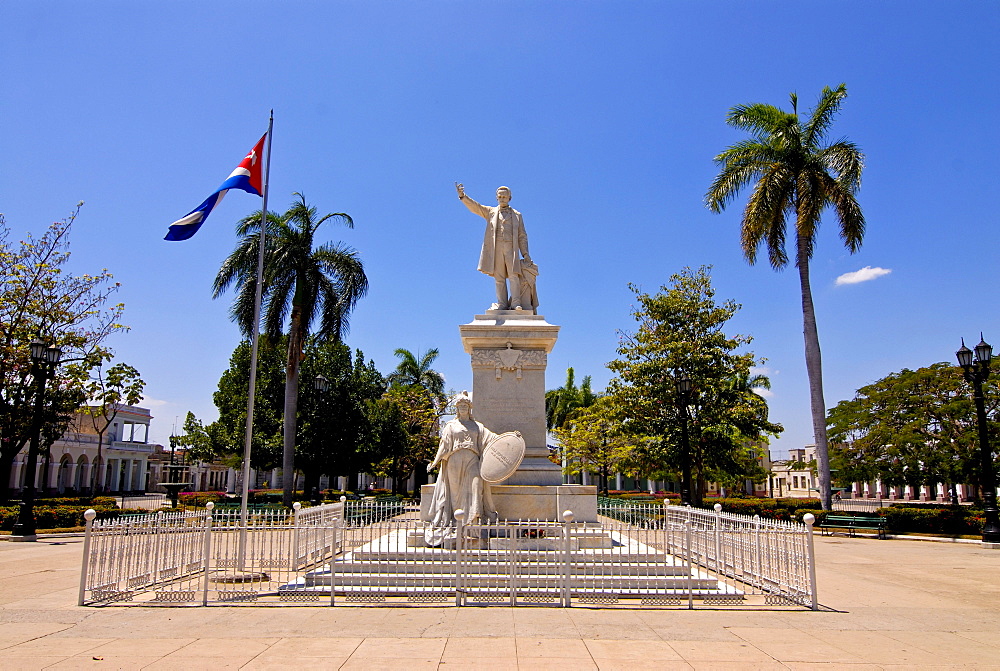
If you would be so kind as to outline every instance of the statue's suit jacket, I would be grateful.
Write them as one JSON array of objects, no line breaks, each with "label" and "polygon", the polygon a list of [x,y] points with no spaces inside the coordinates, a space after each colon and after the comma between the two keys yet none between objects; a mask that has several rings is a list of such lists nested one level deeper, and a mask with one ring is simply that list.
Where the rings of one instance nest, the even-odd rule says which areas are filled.
[{"label": "statue's suit jacket", "polygon": [[[478,269],[482,273],[493,276],[495,264],[495,256],[499,233],[499,207],[483,206],[467,195],[461,200],[471,212],[484,218],[487,222]],[[530,258],[527,237],[524,227],[521,212],[510,208],[514,215],[514,227],[513,238],[521,255],[514,253],[513,271],[520,276],[521,270],[520,256]]]}]

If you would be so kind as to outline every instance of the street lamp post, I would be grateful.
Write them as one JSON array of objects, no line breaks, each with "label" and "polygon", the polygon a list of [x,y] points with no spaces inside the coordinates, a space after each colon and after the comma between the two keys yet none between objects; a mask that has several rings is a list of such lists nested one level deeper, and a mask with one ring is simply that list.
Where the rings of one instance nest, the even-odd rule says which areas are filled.
[{"label": "street lamp post", "polygon": [[688,429],[688,409],[692,387],[691,379],[686,373],[682,373],[676,377],[675,383],[678,394],[678,406],[681,422],[682,458],[682,478],[681,505],[691,505],[692,482],[690,444]]},{"label": "street lamp post", "polygon": [[961,348],[955,353],[963,370],[964,378],[973,385],[973,396],[976,407],[981,459],[981,487],[983,491],[984,509],[984,522],[982,539],[984,543],[1000,543],[1000,512],[997,507],[996,490],[996,481],[993,460],[993,454],[989,444],[987,419],[982,384],[989,378],[992,347],[984,341],[981,334],[981,341],[974,349],[974,353],[965,346],[963,338]]},{"label": "street lamp post", "polygon": [[25,470],[25,479],[18,516],[10,537],[14,541],[35,541],[37,537],[33,508],[36,494],[36,472],[43,412],[46,380],[61,359],[62,351],[58,346],[47,346],[46,343],[37,338],[29,344],[32,364],[32,376],[36,383],[36,395],[28,454]]},{"label": "street lamp post", "polygon": [[[316,392],[320,399],[324,399],[330,388],[330,384],[328,379],[320,373],[314,378],[313,385]],[[311,493],[311,501],[314,505],[318,505],[320,502],[319,490],[318,485]]]}]

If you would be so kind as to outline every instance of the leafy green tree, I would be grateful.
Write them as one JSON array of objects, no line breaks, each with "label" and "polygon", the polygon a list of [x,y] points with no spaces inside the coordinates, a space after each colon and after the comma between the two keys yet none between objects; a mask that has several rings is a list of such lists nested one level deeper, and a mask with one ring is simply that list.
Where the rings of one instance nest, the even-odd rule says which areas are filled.
[{"label": "leafy green tree", "polygon": [[[371,361],[366,362],[363,353],[358,349],[353,359],[349,347],[331,340],[310,339],[307,345],[301,373],[302,378],[298,444],[296,451],[296,468],[304,472],[304,495],[311,498],[318,486],[320,476],[325,473],[331,476],[346,475],[351,481],[359,470],[368,470],[379,457],[369,449],[373,429],[367,405],[383,395],[384,379]],[[316,382],[321,376],[323,389],[317,388]],[[357,489],[355,481],[347,489]]]},{"label": "leafy green tree", "polygon": [[98,364],[96,374],[83,386],[88,402],[80,411],[88,416],[98,438],[98,449],[97,456],[91,469],[90,492],[96,492],[98,483],[98,465],[103,465],[102,451],[104,434],[117,416],[122,405],[137,405],[141,400],[145,384],[136,368],[124,363],[117,363],[106,371]]},{"label": "leafy green tree", "polygon": [[[904,369],[859,389],[853,399],[842,401],[830,411],[828,418],[830,436],[833,442],[832,457],[841,485],[878,479],[889,485],[935,486],[939,483],[949,483],[953,492],[956,484],[966,482],[979,483],[981,478],[976,415],[970,389],[957,366],[942,362],[914,370]],[[1000,435],[1000,383],[992,377],[984,388],[991,435]]]},{"label": "leafy green tree", "polygon": [[408,386],[394,385],[379,399],[370,404],[370,414],[375,430],[373,434],[373,445],[382,457],[375,465],[375,474],[392,477],[394,494],[406,495],[405,484],[411,473],[422,469],[426,474],[426,465],[433,457],[436,449],[439,419],[437,410],[422,389],[414,385]]},{"label": "leafy green tree", "polygon": [[767,402],[742,380],[750,378],[751,370],[763,362],[751,352],[737,352],[751,342],[752,337],[743,335],[727,336],[722,329],[741,307],[732,300],[717,304],[707,266],[693,272],[687,268],[671,277],[671,285],[654,294],[643,293],[633,286],[638,306],[633,314],[639,325],[635,333],[623,333],[618,351],[619,357],[607,365],[615,373],[606,392],[612,399],[609,406],[618,418],[620,429],[636,443],[630,458],[640,476],[658,478],[678,471],[683,461],[681,406],[675,381],[679,372],[688,375],[694,388],[686,407],[693,470],[697,478],[693,499],[700,502],[706,480],[727,477],[753,479],[761,476],[761,470],[751,455],[755,445],[784,430],[767,419]]},{"label": "leafy green tree", "polygon": [[[274,340],[265,335],[259,339],[257,379],[255,393],[254,420],[251,442],[251,467],[261,470],[270,470],[281,463],[282,437],[282,410],[287,344],[284,336]],[[213,400],[219,412],[219,419],[207,428],[220,454],[242,455],[245,441],[247,400],[249,381],[251,346],[249,341],[243,341],[233,350],[229,365],[220,378]]]},{"label": "leafy green tree", "polygon": [[551,431],[562,426],[579,411],[590,406],[597,400],[597,395],[591,390],[591,376],[586,376],[582,379],[580,387],[576,387],[574,370],[571,366],[567,371],[567,378],[563,386],[546,392],[545,398],[546,420],[546,428]]},{"label": "leafy green tree", "polygon": [[[68,272],[70,234],[81,204],[65,219],[51,224],[41,236],[28,235],[18,243],[11,242],[8,225],[0,214],[0,482],[8,482],[14,459],[30,439],[35,422],[34,412],[38,385],[32,374],[29,343],[38,337],[61,348],[63,353],[59,367],[48,384],[41,422],[43,434],[61,434],[68,416],[67,403],[82,403],[82,388],[90,376],[92,369],[113,356],[105,341],[111,334],[128,330],[120,321],[124,305],[110,303],[119,286],[108,271],[78,275]],[[7,487],[0,487],[0,501],[7,498]]]},{"label": "leafy green tree", "polygon": [[607,494],[610,475],[617,473],[628,473],[634,469],[635,440],[623,428],[623,424],[612,406],[615,400],[611,397],[600,397],[587,407],[582,407],[553,431],[559,442],[561,455],[565,458],[565,473],[576,474],[584,471],[599,475],[600,491]]},{"label": "leafy green tree", "polygon": [[708,207],[718,214],[747,186],[754,185],[742,216],[741,239],[743,252],[749,263],[755,264],[759,248],[766,247],[772,268],[781,269],[787,265],[786,240],[786,217],[794,217],[795,264],[799,275],[803,316],[806,361],[821,494],[824,508],[830,510],[832,501],[820,348],[809,275],[809,262],[813,254],[822,213],[830,207],[838,221],[840,235],[851,254],[859,250],[865,231],[865,219],[855,196],[860,184],[865,157],[855,144],[843,139],[828,143],[825,139],[847,93],[845,84],[834,89],[825,87],[816,106],[803,122],[797,114],[797,95],[791,94],[791,114],[771,105],[758,103],[733,107],[726,118],[729,126],[748,132],[750,137],[731,146],[714,158],[720,169],[706,196]]},{"label": "leafy green tree", "polygon": [[212,434],[211,425],[206,427],[192,412],[188,411],[182,427],[184,433],[178,436],[171,436],[172,446],[185,448],[187,459],[194,462],[202,461],[211,462],[221,455],[216,439]]},{"label": "leafy green tree", "polygon": [[236,227],[240,241],[219,270],[213,286],[213,296],[217,298],[235,283],[236,295],[230,314],[247,336],[251,333],[256,289],[256,272],[262,221],[266,221],[266,239],[262,293],[264,304],[263,321],[264,331],[276,338],[288,321],[288,341],[283,419],[282,465],[284,476],[283,502],[287,507],[292,504],[299,373],[305,342],[314,321],[319,320],[317,337],[338,340],[348,331],[350,313],[367,291],[368,283],[360,257],[354,249],[339,243],[325,243],[315,246],[315,234],[320,225],[331,219],[353,228],[353,220],[346,213],[333,213],[318,217],[316,208],[308,206],[303,195],[296,192],[297,199],[283,215],[255,213],[241,220]]},{"label": "leafy green tree", "polygon": [[397,348],[394,353],[400,360],[395,370],[388,376],[387,380],[391,385],[412,386],[424,389],[436,407],[444,404],[444,377],[431,367],[434,361],[439,355],[438,349],[432,348],[424,353],[415,355],[405,348]]}]

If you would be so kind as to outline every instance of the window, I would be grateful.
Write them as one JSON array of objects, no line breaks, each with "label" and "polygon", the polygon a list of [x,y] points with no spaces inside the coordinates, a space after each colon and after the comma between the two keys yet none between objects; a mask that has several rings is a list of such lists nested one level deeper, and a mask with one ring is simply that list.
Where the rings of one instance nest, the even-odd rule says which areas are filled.
[{"label": "window", "polygon": [[123,422],[120,441],[125,442],[130,442],[145,443],[147,438],[147,425],[142,423],[130,422]]}]

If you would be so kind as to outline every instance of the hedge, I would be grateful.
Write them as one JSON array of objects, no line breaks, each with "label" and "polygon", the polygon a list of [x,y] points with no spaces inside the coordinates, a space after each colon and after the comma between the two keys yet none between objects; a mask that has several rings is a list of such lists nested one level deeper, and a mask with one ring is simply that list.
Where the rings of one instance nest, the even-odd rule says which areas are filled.
[{"label": "hedge", "polygon": [[[93,507],[98,514],[98,519],[114,519],[122,515],[122,511],[115,506],[36,506],[34,508],[34,514],[36,526],[39,530],[81,527],[85,525],[84,513],[88,508]],[[19,507],[15,506],[0,507],[0,530],[12,531],[17,518]]]},{"label": "hedge", "polygon": [[816,512],[822,510],[822,505],[819,499],[797,498],[780,498],[776,499],[758,498],[721,498],[712,500],[704,500],[702,507],[710,509],[714,508],[715,503],[721,504],[724,512],[746,515],[760,515],[761,517],[789,521],[795,519],[800,520],[802,515],[806,512]]},{"label": "hedge", "polygon": [[217,503],[228,500],[228,495],[224,492],[180,492],[178,497],[180,503],[187,506],[198,507],[204,507],[208,502]]}]

